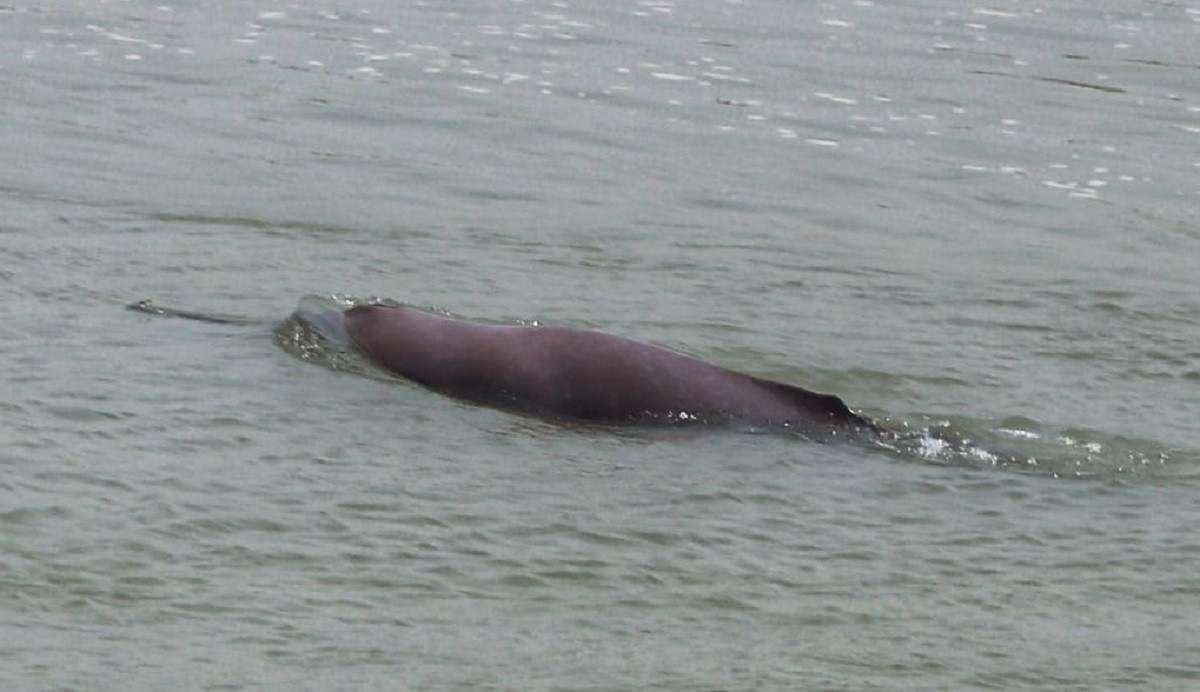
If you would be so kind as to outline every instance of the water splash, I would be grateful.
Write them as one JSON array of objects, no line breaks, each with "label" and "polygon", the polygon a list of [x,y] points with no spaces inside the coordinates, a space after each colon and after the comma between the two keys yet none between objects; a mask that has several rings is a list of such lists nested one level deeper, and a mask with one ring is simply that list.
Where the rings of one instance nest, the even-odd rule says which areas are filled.
[{"label": "water splash", "polygon": [[883,421],[886,432],[872,443],[878,447],[906,456],[937,464],[1003,469],[1062,477],[1098,477],[1145,472],[1166,467],[1174,455],[1169,451],[1152,449],[1153,445],[1142,441],[1126,439],[1094,431],[1056,431],[1034,421],[1012,419],[996,424],[965,420],[952,422],[944,420],[927,420],[915,425],[907,421]]},{"label": "water splash", "polygon": [[377,301],[373,299],[363,300],[343,295],[318,296],[310,295],[301,299],[295,312],[278,324],[273,331],[275,344],[301,360],[324,365],[335,370],[370,376],[379,376],[378,370],[370,366],[354,344],[343,323],[342,315],[347,308]]}]

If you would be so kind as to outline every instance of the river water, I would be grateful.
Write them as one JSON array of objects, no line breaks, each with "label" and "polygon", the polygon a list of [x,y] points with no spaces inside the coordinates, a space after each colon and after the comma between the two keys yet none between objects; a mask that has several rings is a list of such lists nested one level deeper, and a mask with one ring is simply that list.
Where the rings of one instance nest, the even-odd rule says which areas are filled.
[{"label": "river water", "polygon": [[[1088,689],[1179,689],[1200,685],[1200,289],[1200,3],[1127,0],[959,3],[614,0],[306,3],[66,1],[0,6],[0,284],[5,288],[0,347],[6,382],[0,427],[0,683],[6,689]],[[388,298],[481,320],[590,326],[672,347],[736,369],[831,392],[902,434],[904,445],[826,444],[754,432],[609,430],[557,425],[452,401],[416,387],[308,363],[272,343],[272,328],[309,294]],[[247,327],[158,319],[123,309],[143,297],[176,307],[249,316]]]}]

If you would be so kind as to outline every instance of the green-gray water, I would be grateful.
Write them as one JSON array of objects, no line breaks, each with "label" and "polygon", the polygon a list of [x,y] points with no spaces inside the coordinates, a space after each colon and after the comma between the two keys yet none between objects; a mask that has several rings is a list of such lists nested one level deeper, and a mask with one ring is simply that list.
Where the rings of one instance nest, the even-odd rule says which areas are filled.
[{"label": "green-gray water", "polygon": [[[7,377],[0,432],[0,685],[5,689],[1184,689],[1200,683],[1200,296],[1200,6],[1194,2],[992,3],[564,1],[302,4],[241,0],[220,3],[66,2],[0,6],[0,285],[5,288],[0,350]],[[415,387],[313,366],[274,346],[270,328],[308,294],[379,295],[474,318],[588,325],[672,347],[737,369],[830,392],[925,444],[895,451],[758,434],[621,432],[560,426],[458,403]],[[176,307],[256,317],[261,327],[146,318],[123,307],[146,296]],[[954,453],[938,445],[942,437],[972,441]]]}]

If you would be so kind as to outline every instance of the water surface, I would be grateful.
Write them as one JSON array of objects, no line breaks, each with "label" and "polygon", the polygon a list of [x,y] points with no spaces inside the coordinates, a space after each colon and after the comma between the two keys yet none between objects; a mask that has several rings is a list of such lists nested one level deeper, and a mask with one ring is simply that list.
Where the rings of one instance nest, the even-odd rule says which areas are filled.
[{"label": "water surface", "polygon": [[[0,513],[0,676],[6,689],[111,687],[469,689],[1181,689],[1200,679],[1197,592],[1200,473],[1200,296],[1195,289],[1200,191],[1200,8],[1188,3],[892,4],[873,2],[358,3],[351,7],[236,0],[218,6],[71,2],[0,6],[0,112],[6,164],[0,171],[0,283],[7,287],[0,353],[6,368]],[[271,329],[309,295],[381,296],[478,319],[592,326],[667,346],[737,369],[829,392],[912,436],[904,449],[814,444],[778,435],[619,432],[555,425],[448,400],[416,387],[316,366],[272,345]],[[146,296],[172,306],[254,317],[246,327],[165,320],[122,309]]]}]

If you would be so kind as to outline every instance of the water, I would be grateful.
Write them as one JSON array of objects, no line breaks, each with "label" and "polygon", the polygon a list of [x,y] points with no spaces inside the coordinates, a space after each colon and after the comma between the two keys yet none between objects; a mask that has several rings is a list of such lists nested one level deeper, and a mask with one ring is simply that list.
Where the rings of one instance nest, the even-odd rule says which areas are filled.
[{"label": "water", "polygon": [[[1139,2],[1000,4],[549,2],[297,5],[239,0],[214,6],[110,1],[1,6],[0,282],[6,289],[0,351],[6,370],[0,463],[0,678],[5,689],[165,688],[596,689],[1184,689],[1200,681],[1199,517],[1200,295],[1195,288],[1200,190],[1200,5]],[[908,435],[899,447],[812,444],[778,435],[626,432],[559,426],[455,402],[410,386],[313,365],[273,345],[271,330],[308,294],[384,296],[479,319],[588,325],[669,346],[745,371],[831,392]],[[205,324],[135,315],[122,306],[148,296],[170,306],[252,317],[253,325]]]}]

